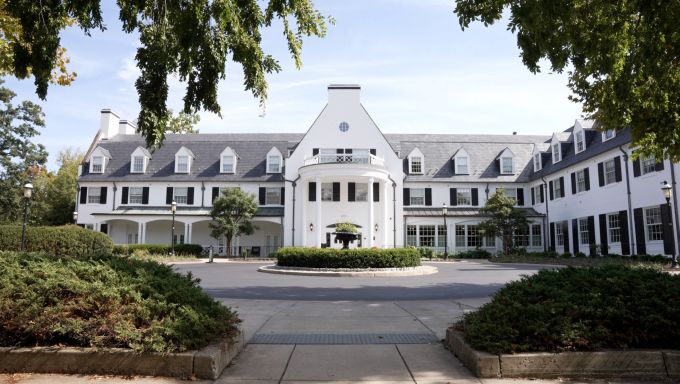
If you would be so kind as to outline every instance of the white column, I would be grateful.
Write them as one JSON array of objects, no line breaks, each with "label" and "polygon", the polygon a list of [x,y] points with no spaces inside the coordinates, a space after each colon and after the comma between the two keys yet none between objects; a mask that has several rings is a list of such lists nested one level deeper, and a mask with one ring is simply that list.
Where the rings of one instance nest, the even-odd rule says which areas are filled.
[{"label": "white column", "polygon": [[189,225],[188,223],[184,223],[184,241],[185,243],[189,243]]},{"label": "white column", "polygon": [[[392,203],[391,199],[388,199],[388,194],[389,190],[387,181],[383,181],[383,193],[380,199],[381,204],[383,208],[383,223],[382,228],[384,241],[383,242],[383,246],[386,247],[387,245],[392,243],[393,236],[392,234],[393,228],[389,218],[392,213]],[[394,247],[394,244],[391,245]]]},{"label": "white column", "polygon": [[293,235],[295,236],[299,233],[300,234],[299,238],[300,242],[293,242],[298,246],[306,246],[307,234],[309,230],[307,222],[307,212],[306,207],[309,202],[308,189],[308,181],[303,181],[300,185],[300,198],[296,197],[296,204],[299,200],[301,206],[300,211],[300,226],[295,228],[297,229]]},{"label": "white column", "polygon": [[192,238],[193,224],[185,224],[188,225],[188,241],[185,237],[185,242],[190,243],[192,243]]},{"label": "white column", "polygon": [[315,239],[315,244],[311,245],[315,247],[320,247],[322,242],[322,226],[321,222],[322,218],[322,206],[321,183],[321,179],[317,177],[315,180],[316,182],[316,222],[314,225],[315,236],[312,237]]},{"label": "white column", "polygon": [[375,222],[374,213],[373,190],[374,178],[370,178],[368,185],[368,198],[367,198],[369,206],[369,242],[368,240],[369,248],[374,246],[374,237],[375,236],[374,229]]}]

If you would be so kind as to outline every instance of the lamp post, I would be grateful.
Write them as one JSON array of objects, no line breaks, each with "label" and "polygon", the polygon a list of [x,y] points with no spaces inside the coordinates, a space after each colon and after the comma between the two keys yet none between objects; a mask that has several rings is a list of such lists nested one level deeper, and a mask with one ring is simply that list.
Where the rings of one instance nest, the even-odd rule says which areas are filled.
[{"label": "lamp post", "polygon": [[28,217],[28,212],[30,200],[32,196],[33,185],[31,183],[27,183],[23,186],[24,206],[24,212],[22,229],[21,250],[24,251],[26,250],[26,229]]},{"label": "lamp post", "polygon": [[77,226],[78,213],[79,212],[75,211],[73,213],[73,220],[74,224],[76,224]]},{"label": "lamp post", "polygon": [[[672,187],[667,181],[663,181],[661,189],[663,193],[664,198],[665,198],[670,212],[671,205],[672,191]],[[676,250],[675,241],[673,241],[673,248],[672,261],[671,268],[678,268],[677,255]],[[675,221],[676,228],[678,224],[678,219],[676,216]],[[672,212],[671,215],[672,217]]]},{"label": "lamp post", "polygon": [[171,255],[175,257],[175,251],[174,247],[175,241],[174,242],[175,230],[175,217],[177,206],[177,204],[174,198],[171,204],[172,219],[171,236]]},{"label": "lamp post", "polygon": [[448,212],[447,207],[448,206],[444,203],[443,205],[442,212],[444,223],[445,230],[444,247],[445,245],[444,258],[446,260],[448,260],[448,230],[446,217]]}]

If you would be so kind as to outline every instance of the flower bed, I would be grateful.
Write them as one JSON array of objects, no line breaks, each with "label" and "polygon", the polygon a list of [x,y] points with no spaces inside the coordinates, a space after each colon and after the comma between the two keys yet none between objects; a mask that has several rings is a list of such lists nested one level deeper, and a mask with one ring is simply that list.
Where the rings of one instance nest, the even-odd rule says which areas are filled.
[{"label": "flower bed", "polygon": [[277,265],[284,267],[329,268],[397,268],[414,267],[420,265],[420,256],[418,250],[411,248],[379,249],[354,249],[344,250],[325,248],[326,249],[295,247],[285,247],[276,251],[273,255],[277,260]]}]

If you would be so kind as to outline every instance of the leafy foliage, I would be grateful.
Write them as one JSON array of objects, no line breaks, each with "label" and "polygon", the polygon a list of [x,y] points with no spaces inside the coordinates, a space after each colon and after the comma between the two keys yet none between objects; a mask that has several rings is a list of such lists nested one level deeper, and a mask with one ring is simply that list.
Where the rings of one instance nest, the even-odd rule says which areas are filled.
[{"label": "leafy foliage", "polygon": [[175,116],[171,110],[167,110],[169,115],[167,120],[167,124],[166,131],[179,134],[199,133],[195,126],[200,120],[200,115],[193,113],[192,114],[181,111]]},{"label": "leafy foliage", "polygon": [[211,298],[198,287],[198,280],[189,275],[184,276],[172,271],[171,267],[150,261],[143,261],[115,256],[100,256],[82,259],[35,254],[0,252],[0,346],[42,346],[61,345],[87,347],[113,347],[130,348],[136,351],[174,352],[201,348],[213,341],[233,337],[239,320],[235,314]]},{"label": "leafy foliage", "polygon": [[222,193],[214,202],[210,213],[213,220],[210,224],[212,238],[218,239],[223,236],[226,236],[227,257],[231,256],[232,252],[232,242],[234,236],[247,235],[253,234],[256,228],[251,220],[257,211],[258,205],[255,194],[246,194],[239,188],[227,188]]},{"label": "leafy foliage", "polygon": [[309,248],[299,247],[285,247],[277,250],[272,257],[276,257],[278,266],[285,266],[315,268],[395,268],[414,267],[420,265],[420,254],[416,248],[370,249],[363,248],[355,249]]},{"label": "leafy foliage", "polygon": [[598,268],[576,268],[570,267],[558,270],[543,270],[534,275],[508,284],[495,295],[491,302],[481,307],[478,311],[467,314],[457,326],[463,331],[465,338],[474,348],[494,353],[511,353],[535,351],[555,352],[581,350],[643,348],[676,348],[680,343],[680,306],[674,304],[680,292],[680,276],[643,268],[634,268],[618,265],[610,265]]},{"label": "leafy foliage", "polygon": [[[163,255],[170,255],[172,247],[171,245],[163,244],[131,244],[127,245],[115,245],[113,249],[113,254],[125,255],[129,255],[137,251],[143,250],[150,254]],[[203,249],[200,244],[174,244],[174,250],[176,255],[189,256],[201,256]]]},{"label": "leafy foliage", "polygon": [[633,146],[640,146],[642,152],[661,158],[668,156],[676,163],[680,158],[680,67],[677,60],[680,55],[680,31],[677,20],[680,15],[680,3],[676,1],[660,1],[654,2],[639,0],[605,1],[594,2],[585,0],[563,1],[544,0],[532,1],[508,0],[457,0],[455,9],[461,28],[465,29],[477,20],[487,26],[501,19],[507,9],[510,15],[508,29],[516,33],[523,63],[533,73],[540,72],[540,60],[548,59],[551,70],[556,72],[569,71],[569,87],[573,93],[572,100],[583,103],[584,111],[597,120],[603,130],[632,127]]},{"label": "leafy foliage", "polygon": [[452,257],[458,259],[487,259],[491,257],[491,253],[485,250],[480,248],[475,248],[477,249],[472,249],[465,251],[455,253]]},{"label": "leafy foliage", "polygon": [[[218,82],[226,77],[226,65],[228,56],[243,67],[245,89],[251,91],[263,105],[267,98],[266,74],[281,71],[280,63],[263,51],[261,31],[277,20],[281,22],[290,53],[297,67],[301,67],[301,50],[304,36],[326,36],[326,22],[334,22],[315,10],[311,0],[270,0],[263,4],[255,0],[201,0],[191,1],[119,0],[120,16],[125,33],[139,32],[141,45],[137,51],[136,58],[141,74],[136,83],[141,109],[138,119],[138,127],[150,148],[162,143],[168,119],[167,99],[168,95],[168,75],[174,74],[187,83],[184,101],[184,113],[194,113],[202,109],[219,114],[221,110],[217,100]],[[50,75],[55,65],[60,47],[59,33],[66,27],[69,20],[86,33],[95,28],[104,29],[99,0],[67,0],[55,2],[36,2],[32,0],[5,0],[8,15],[19,22],[18,39],[10,43],[14,54],[12,73],[19,78],[28,77],[30,68],[35,78],[36,92],[41,99],[46,97]]]},{"label": "leafy foliage", "polygon": [[488,235],[497,236],[501,237],[503,244],[503,253],[507,255],[514,247],[514,242],[513,235],[517,232],[527,228],[528,222],[523,211],[514,207],[515,203],[514,199],[507,196],[503,188],[498,188],[494,193],[487,201],[485,206],[480,209],[480,213],[491,215],[491,218],[483,222],[478,225],[479,230],[483,230]]},{"label": "leafy foliage", "polygon": [[347,222],[344,223],[338,223],[336,226],[335,231],[338,232],[353,233],[357,233],[357,228],[354,224]]},{"label": "leafy foliage", "polygon": [[[100,232],[96,232],[73,225],[57,227],[27,227],[26,236],[27,252],[46,252],[56,256],[75,256],[79,257],[94,254],[103,254],[110,253],[113,249],[113,243],[110,237]],[[21,241],[22,227],[18,225],[0,225],[0,250],[17,251],[21,250]]]}]

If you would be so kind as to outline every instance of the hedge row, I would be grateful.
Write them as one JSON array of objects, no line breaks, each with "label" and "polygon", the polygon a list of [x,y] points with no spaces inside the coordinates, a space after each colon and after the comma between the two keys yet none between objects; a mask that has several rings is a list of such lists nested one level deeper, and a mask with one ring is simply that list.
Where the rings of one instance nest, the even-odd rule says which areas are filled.
[{"label": "hedge row", "polygon": [[680,343],[680,305],[676,305],[680,292],[680,276],[661,272],[653,269],[618,265],[609,265],[596,268],[579,268],[569,267],[557,270],[541,270],[536,274],[508,284],[497,293],[488,304],[481,307],[478,311],[467,314],[458,326],[463,332],[466,340],[475,348],[493,353],[550,352],[608,349],[649,348],[677,348]]},{"label": "hedge row", "polygon": [[[147,252],[150,254],[166,255],[171,254],[172,250],[171,245],[161,244],[130,244],[128,245],[115,245],[113,249],[113,254],[128,255],[138,250]],[[176,244],[174,247],[175,254],[185,256],[200,256],[203,250],[202,246],[198,244]]]},{"label": "hedge row", "polygon": [[[33,252],[45,252],[57,256],[82,256],[95,253],[107,254],[113,251],[113,242],[106,234],[89,230],[75,225],[67,225],[56,227],[37,227],[29,226],[26,230],[26,251]],[[0,225],[0,250],[11,251],[21,251],[22,227],[15,225]]]},{"label": "hedge row", "polygon": [[235,335],[237,325],[240,321],[236,315],[206,294],[191,275],[182,275],[173,271],[171,267],[154,262],[109,255],[104,255],[76,258],[33,253],[0,252],[0,346],[7,347],[24,346],[28,347],[60,345],[81,347],[130,348],[136,351],[174,352],[201,348],[218,339],[227,339]]},{"label": "hedge row", "polygon": [[414,267],[420,265],[420,254],[416,248],[370,249],[366,248],[345,250],[326,248],[283,247],[277,250],[273,255],[277,260],[278,266],[314,268],[395,268]]}]

